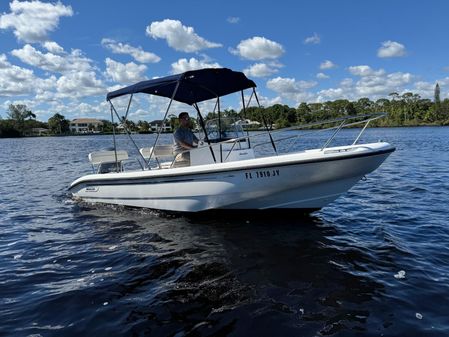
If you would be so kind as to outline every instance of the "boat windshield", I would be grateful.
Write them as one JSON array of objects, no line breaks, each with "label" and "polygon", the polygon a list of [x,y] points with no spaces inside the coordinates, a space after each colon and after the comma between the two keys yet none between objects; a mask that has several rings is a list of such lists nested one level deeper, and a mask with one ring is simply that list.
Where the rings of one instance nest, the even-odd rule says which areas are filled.
[{"label": "boat windshield", "polygon": [[[209,141],[214,142],[218,142],[244,137],[244,133],[242,125],[240,119],[230,118],[217,118],[210,120],[206,121],[205,128]],[[205,139],[204,132],[201,132],[201,138]]]}]

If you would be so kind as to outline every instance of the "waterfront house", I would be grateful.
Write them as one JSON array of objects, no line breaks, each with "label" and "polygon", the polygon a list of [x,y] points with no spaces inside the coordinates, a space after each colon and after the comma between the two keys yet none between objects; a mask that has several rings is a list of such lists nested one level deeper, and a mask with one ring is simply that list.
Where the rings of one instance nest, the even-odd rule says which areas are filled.
[{"label": "waterfront house", "polygon": [[171,132],[172,130],[170,123],[166,121],[163,126],[163,121],[161,120],[155,120],[149,123],[150,127],[150,131],[155,132],[159,132],[162,128],[162,132]]},{"label": "waterfront house", "polygon": [[27,129],[24,133],[25,136],[45,136],[49,134],[49,129],[45,128],[37,127],[36,128],[32,128],[28,130]]},{"label": "waterfront house", "polygon": [[243,120],[239,120],[234,123],[237,125],[241,125],[244,130],[249,129],[253,129],[251,130],[258,129],[261,127],[261,123],[247,119]]},{"label": "waterfront house", "polygon": [[70,122],[70,131],[73,133],[96,133],[100,132],[102,125],[103,127],[103,122],[97,119],[91,118],[78,118]]}]

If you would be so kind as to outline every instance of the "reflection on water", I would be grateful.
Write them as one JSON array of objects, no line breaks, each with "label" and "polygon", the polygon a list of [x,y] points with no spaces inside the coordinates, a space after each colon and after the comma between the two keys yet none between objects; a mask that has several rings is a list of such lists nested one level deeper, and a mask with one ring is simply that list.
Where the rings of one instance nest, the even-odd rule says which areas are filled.
[{"label": "reflection on water", "polygon": [[[105,321],[109,316],[122,317],[119,325],[130,329],[122,332],[136,333],[144,331],[158,335],[231,333],[249,335],[271,335],[280,332],[284,334],[318,331],[325,335],[349,328],[364,331],[370,312],[368,308],[373,298],[382,294],[383,286],[362,273],[351,273],[351,265],[361,265],[372,258],[360,250],[339,247],[332,238],[338,235],[334,228],[326,225],[317,217],[279,219],[275,218],[263,219],[248,217],[244,219],[219,220],[208,218],[198,218],[166,217],[146,211],[120,208],[75,205],[77,222],[89,222],[94,224],[90,234],[98,238],[90,253],[100,259],[94,265],[104,265],[103,271],[93,267],[90,275],[81,275],[80,291],[91,295],[90,300],[102,308],[95,315],[95,320]],[[76,311],[82,311],[87,299],[79,303],[72,300],[73,296],[61,291],[62,300],[59,296],[53,306],[62,301],[72,301]],[[50,318],[56,313],[49,311]],[[94,287],[97,281],[101,288]],[[101,254],[106,261],[101,262]],[[89,330],[96,327],[86,326]]]}]

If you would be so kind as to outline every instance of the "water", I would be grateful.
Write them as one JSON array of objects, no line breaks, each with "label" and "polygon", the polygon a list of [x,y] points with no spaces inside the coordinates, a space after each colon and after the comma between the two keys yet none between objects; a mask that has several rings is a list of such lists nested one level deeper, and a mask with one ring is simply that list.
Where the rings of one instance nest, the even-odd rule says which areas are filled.
[{"label": "water", "polygon": [[[449,234],[447,209],[449,204],[449,128],[368,129],[365,137],[367,141],[382,139],[390,142],[398,148],[381,167],[331,205],[308,217],[286,218],[260,218],[248,216],[241,218],[191,218],[167,216],[144,210],[73,203],[66,191],[72,180],[90,171],[86,156],[88,152],[111,146],[111,137],[97,136],[51,138],[0,139],[0,335],[13,336],[288,336],[449,336]],[[137,136],[138,145],[149,146],[148,136]],[[292,145],[298,147],[305,146],[305,141]]]}]

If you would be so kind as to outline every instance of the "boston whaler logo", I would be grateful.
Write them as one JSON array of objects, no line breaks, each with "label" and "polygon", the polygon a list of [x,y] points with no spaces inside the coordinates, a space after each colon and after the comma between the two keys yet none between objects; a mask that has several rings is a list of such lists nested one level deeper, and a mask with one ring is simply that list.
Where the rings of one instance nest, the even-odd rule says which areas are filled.
[{"label": "boston whaler logo", "polygon": [[280,176],[280,170],[278,169],[273,169],[271,170],[258,170],[249,172],[245,172],[245,178],[248,179],[267,178],[275,177]]},{"label": "boston whaler logo", "polygon": [[89,186],[85,188],[86,192],[96,192],[100,189],[98,187],[94,186]]}]

